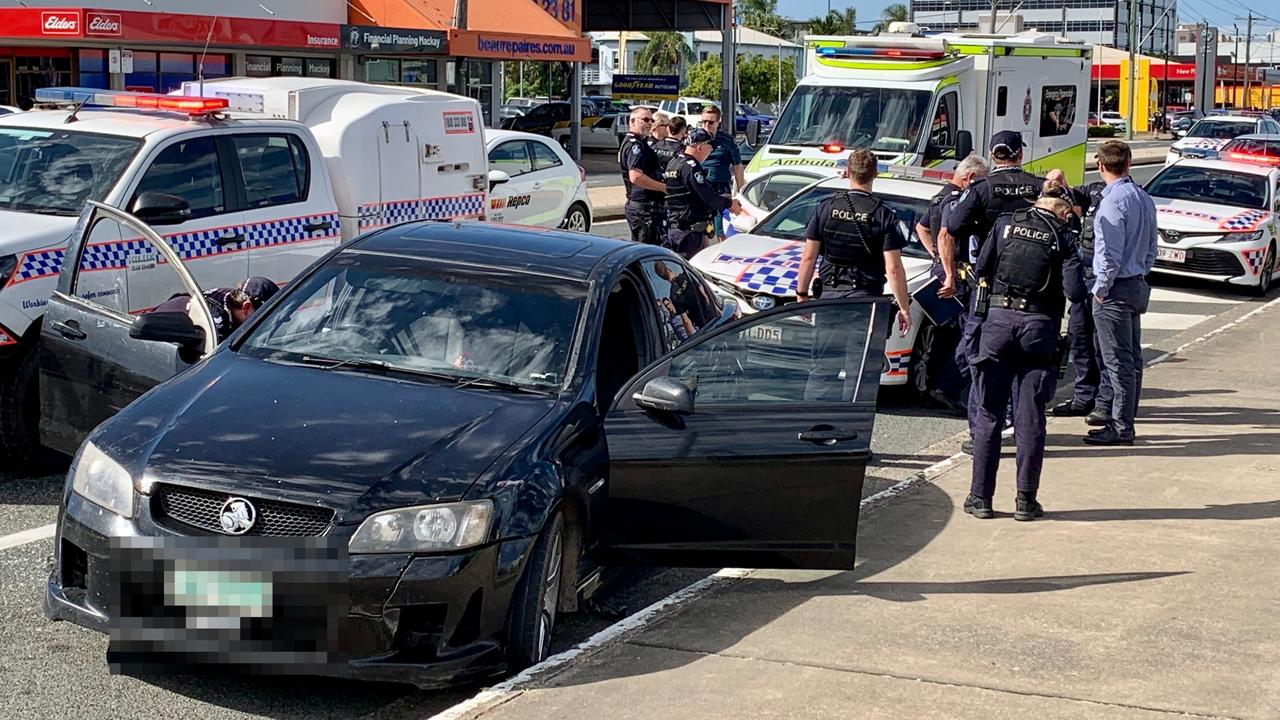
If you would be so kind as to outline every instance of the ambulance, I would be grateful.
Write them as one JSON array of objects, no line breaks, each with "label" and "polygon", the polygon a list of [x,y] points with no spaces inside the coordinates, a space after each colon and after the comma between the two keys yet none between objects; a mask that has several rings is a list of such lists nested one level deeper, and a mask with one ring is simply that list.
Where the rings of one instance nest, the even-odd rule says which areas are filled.
[{"label": "ambulance", "polygon": [[[36,101],[49,109],[0,116],[0,467],[11,468],[35,457],[39,406],[37,347],[44,313],[64,261],[78,262],[80,271],[74,295],[97,310],[127,319],[166,299],[147,284],[160,261],[141,239],[112,222],[92,229],[86,251],[72,260],[64,252],[87,200],[99,201],[132,214],[164,236],[202,288],[233,287],[249,276],[265,276],[282,285],[343,241],[377,228],[417,219],[484,218],[491,179],[487,163],[480,108],[476,100],[439,92],[324,79],[290,78],[232,78],[188,84],[171,95],[129,93],[80,88],[38,89]],[[83,333],[77,327],[51,328],[71,339]]]},{"label": "ambulance", "polygon": [[1083,182],[1087,137],[1091,46],[1032,31],[1009,35],[942,34],[919,38],[913,24],[903,23],[891,28],[897,32],[867,37],[808,36],[806,42],[807,74],[796,87],[767,140],[745,169],[748,178],[778,169],[814,169],[834,175],[842,174],[850,149],[871,149],[881,162],[949,170],[972,149],[984,154],[993,133],[1004,130],[1020,131],[1025,144],[1024,167],[1040,175],[1060,167],[1072,184]]}]

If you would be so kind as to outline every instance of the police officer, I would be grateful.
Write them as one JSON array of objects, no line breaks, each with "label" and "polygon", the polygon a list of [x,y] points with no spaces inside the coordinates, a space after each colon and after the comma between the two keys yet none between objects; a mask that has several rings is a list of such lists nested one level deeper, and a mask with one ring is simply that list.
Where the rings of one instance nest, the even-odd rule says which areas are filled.
[{"label": "police officer", "polygon": [[727,209],[735,213],[742,211],[737,201],[716,191],[708,180],[707,175],[700,163],[711,154],[713,137],[708,131],[693,128],[688,134],[686,144],[681,153],[672,158],[663,175],[666,186],[666,211],[668,222],[667,246],[688,260],[705,246],[713,230],[711,224],[712,217]]},{"label": "police officer", "polygon": [[1110,405],[1110,385],[1104,385],[1097,360],[1096,335],[1092,314],[1091,297],[1094,226],[1094,218],[1105,182],[1098,181],[1081,188],[1067,188],[1051,181],[1046,183],[1045,195],[1059,196],[1069,200],[1079,211],[1079,215],[1073,213],[1069,221],[1075,234],[1074,246],[1064,263],[1064,290],[1070,305],[1068,312],[1068,327],[1071,360],[1074,371],[1073,396],[1052,408],[1053,415],[1061,417],[1084,416],[1093,412],[1098,396],[1105,396],[1106,406]]},{"label": "police officer", "polygon": [[638,107],[631,111],[629,118],[629,131],[621,142],[618,157],[627,197],[624,214],[631,232],[631,240],[648,244],[659,244],[662,224],[662,205],[666,188],[661,179],[661,167],[657,156],[648,141],[653,119],[652,111],[648,108]]},{"label": "police officer", "polygon": [[970,405],[973,411],[973,472],[970,493],[964,504],[964,511],[979,518],[993,517],[992,501],[1000,459],[1001,434],[1011,391],[1014,395],[1015,438],[1017,449],[1017,495],[1014,519],[1028,522],[1044,515],[1037,496],[1045,445],[1045,407],[1056,390],[1058,334],[1064,307],[1063,264],[1071,250],[1067,219],[1071,212],[1070,202],[1050,196],[1039,200],[1033,208],[1019,210],[999,219],[989,238],[984,243],[976,267],[979,282],[974,311],[982,327],[969,357],[974,374]]},{"label": "police officer", "polygon": [[687,122],[683,116],[677,116],[668,120],[668,133],[666,137],[653,143],[653,148],[658,157],[661,168],[665,169],[670,163],[671,159],[682,151],[684,142],[687,132]]},{"label": "police officer", "polygon": [[[897,316],[899,332],[905,336],[911,325],[905,272],[901,260],[901,249],[909,243],[895,212],[872,194],[872,185],[877,174],[877,158],[869,150],[859,149],[851,152],[848,161],[850,190],[836,193],[819,204],[807,227],[796,287],[797,299],[802,302],[812,297],[882,297],[887,280],[898,308]],[[812,363],[806,390],[806,400],[839,400],[841,388],[838,378],[848,353],[830,353],[831,346],[849,338],[843,328],[818,325],[815,332]],[[817,283],[813,282],[816,267]]]}]

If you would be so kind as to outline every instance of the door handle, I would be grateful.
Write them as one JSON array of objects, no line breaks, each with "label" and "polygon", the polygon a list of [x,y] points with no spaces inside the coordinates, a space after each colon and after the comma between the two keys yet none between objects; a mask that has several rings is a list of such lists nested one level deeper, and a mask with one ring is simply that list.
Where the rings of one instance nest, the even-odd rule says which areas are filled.
[{"label": "door handle", "polygon": [[542,188],[544,183],[541,181],[537,181],[531,184],[532,189],[537,190]]},{"label": "door handle", "polygon": [[833,445],[838,442],[856,439],[859,435],[856,430],[845,428],[839,428],[828,425],[819,425],[809,430],[798,433],[799,440],[821,445]]},{"label": "door handle", "polygon": [[244,240],[244,234],[239,232],[231,232],[218,237],[215,242],[218,246],[223,247],[240,243]]},{"label": "door handle", "polygon": [[75,321],[59,322],[52,323],[52,328],[66,338],[76,340],[82,340],[87,338],[87,334],[83,331],[79,329],[78,325]]},{"label": "door handle", "polygon": [[329,221],[321,221],[309,223],[303,226],[303,230],[308,233],[331,230],[333,226],[333,223]]}]

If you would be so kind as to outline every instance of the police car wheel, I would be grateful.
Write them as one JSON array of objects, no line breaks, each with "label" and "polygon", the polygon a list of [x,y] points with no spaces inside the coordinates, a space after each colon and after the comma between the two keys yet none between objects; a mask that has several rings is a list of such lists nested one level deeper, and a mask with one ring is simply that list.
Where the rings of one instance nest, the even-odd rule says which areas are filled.
[{"label": "police car wheel", "polygon": [[30,471],[45,469],[54,465],[58,456],[41,446],[38,432],[40,413],[38,377],[38,348],[36,343],[28,343],[16,356],[0,364],[0,460],[0,464],[6,468]]},{"label": "police car wheel", "polygon": [[571,141],[570,136],[566,134],[561,136],[559,140],[559,143],[566,152],[570,151]]},{"label": "police car wheel", "polygon": [[588,214],[586,210],[581,204],[575,203],[569,209],[562,223],[562,228],[564,229],[582,232],[587,232],[590,228],[590,222]]},{"label": "police car wheel", "polygon": [[1273,242],[1267,249],[1267,255],[1260,273],[1258,283],[1251,290],[1253,294],[1260,297],[1267,295],[1271,288],[1274,273],[1276,265],[1276,247]]},{"label": "police car wheel", "polygon": [[509,662],[512,670],[522,669],[543,661],[549,654],[552,634],[557,616],[564,570],[565,527],[563,515],[557,510],[545,525],[527,559],[521,580],[512,598],[507,630]]}]

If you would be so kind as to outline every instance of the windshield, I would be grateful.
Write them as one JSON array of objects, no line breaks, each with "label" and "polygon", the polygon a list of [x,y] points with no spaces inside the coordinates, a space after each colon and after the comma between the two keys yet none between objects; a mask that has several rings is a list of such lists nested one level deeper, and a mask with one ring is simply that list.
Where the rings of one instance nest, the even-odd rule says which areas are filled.
[{"label": "windshield", "polygon": [[0,126],[0,209],[72,217],[79,216],[86,200],[101,200],[114,185],[141,143],[135,139],[67,131]]},{"label": "windshield", "polygon": [[1238,157],[1233,157],[1231,153],[1239,153],[1240,155],[1274,159],[1280,157],[1280,141],[1257,138],[1237,138],[1226,144],[1221,150],[1221,154],[1228,159],[1246,159]]},{"label": "windshield", "polygon": [[770,139],[771,144],[813,146],[837,143],[847,148],[866,148],[877,151],[897,153],[908,152],[917,147],[932,93],[925,91],[861,87],[804,86],[797,87],[777,123]]},{"label": "windshield", "polygon": [[1256,131],[1256,123],[1249,121],[1241,121],[1201,120],[1194,125],[1188,133],[1186,137],[1199,138],[1222,139],[1231,139],[1241,135],[1252,133]]},{"label": "windshield", "polygon": [[1156,176],[1146,187],[1147,192],[1154,197],[1222,205],[1238,208],[1267,209],[1267,176],[1263,175],[1180,165],[1172,165]]},{"label": "windshield", "polygon": [[257,357],[322,364],[345,363],[353,369],[374,364],[408,373],[427,373],[474,382],[487,381],[546,391],[561,387],[574,343],[579,314],[587,293],[587,284],[482,268],[453,269],[431,260],[348,252],[335,257],[286,297],[240,346],[239,351]]},{"label": "windshield", "polygon": [[[759,226],[752,230],[752,234],[801,241],[805,239],[805,232],[809,222],[821,202],[841,189],[829,187],[813,187],[807,192],[796,195],[765,219]],[[910,243],[901,251],[904,256],[928,259],[929,255],[915,234],[914,229],[919,220],[927,214],[929,200],[875,193],[878,198],[895,211],[900,221],[905,224]]]}]

